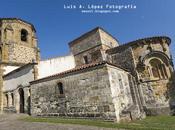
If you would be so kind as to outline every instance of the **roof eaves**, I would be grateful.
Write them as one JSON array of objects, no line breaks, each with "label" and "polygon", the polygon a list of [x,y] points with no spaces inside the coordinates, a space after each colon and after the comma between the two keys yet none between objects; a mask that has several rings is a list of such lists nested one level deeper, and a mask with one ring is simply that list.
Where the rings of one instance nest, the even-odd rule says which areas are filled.
[{"label": "roof eaves", "polygon": [[4,75],[3,74],[3,78],[4,78],[19,71],[31,65],[36,65],[38,63],[29,63],[27,64],[26,64],[8,73]]},{"label": "roof eaves", "polygon": [[33,29],[36,33],[36,30],[33,24],[27,21],[23,20],[19,18],[0,18],[0,22],[2,20],[18,20],[28,24],[32,26]]},{"label": "roof eaves", "polygon": [[85,65],[84,65],[77,67],[74,68],[63,72],[48,76],[37,80],[31,81],[30,84],[37,84],[35,83],[41,82],[48,79],[57,77],[66,75],[67,74],[68,74],[78,71],[93,67],[100,66],[98,65],[108,64],[121,69],[128,72],[130,71],[120,66],[110,63],[106,61],[101,61],[103,62],[97,62]]},{"label": "roof eaves", "polygon": [[78,71],[93,67],[105,64],[108,62],[105,61],[101,61],[103,62],[97,62],[89,64],[87,64],[77,67],[74,68],[63,72],[48,76],[40,79],[29,82],[32,84],[34,84],[38,82],[42,81],[46,79],[52,78],[65,75],[66,74],[72,73]]}]

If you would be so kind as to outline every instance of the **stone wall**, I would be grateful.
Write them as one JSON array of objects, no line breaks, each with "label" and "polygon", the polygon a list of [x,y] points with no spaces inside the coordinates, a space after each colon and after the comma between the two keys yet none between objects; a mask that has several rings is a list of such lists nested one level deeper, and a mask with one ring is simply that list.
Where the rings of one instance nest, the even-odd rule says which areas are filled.
[{"label": "stone wall", "polygon": [[2,79],[3,73],[3,67],[4,67],[1,63],[0,65],[0,113],[2,113],[3,109],[3,77]]},{"label": "stone wall", "polygon": [[[126,69],[130,70],[133,76],[135,76],[137,84],[137,88],[140,100],[140,106],[144,107],[146,114],[151,115],[151,114],[156,115],[155,111],[156,111],[157,108],[157,114],[161,114],[159,113],[165,114],[170,113],[170,107],[169,109],[170,99],[172,99],[171,95],[172,91],[169,89],[172,88],[172,77],[173,67],[171,63],[171,55],[169,51],[169,39],[165,37],[156,37],[152,38],[144,39],[136,41],[117,47],[107,50],[108,56],[109,61],[113,63],[121,66]],[[159,76],[155,77],[153,73],[152,67],[149,62],[153,59],[160,60],[160,64],[156,66],[159,67]],[[159,62],[154,62],[157,63]]]},{"label": "stone wall", "polygon": [[135,62],[133,56],[132,48],[129,47],[125,49],[121,49],[121,50],[116,52],[114,47],[114,49],[110,49],[112,50],[109,54],[109,58],[107,58],[111,60],[110,61],[114,64],[121,66],[121,67],[126,69],[132,72],[133,75],[136,75],[135,68]]},{"label": "stone wall", "polygon": [[80,40],[73,42],[71,46],[70,44],[71,53],[72,51],[73,55],[76,55],[84,51],[87,51],[89,49],[94,48],[94,47],[99,45],[101,44],[99,32],[98,30],[94,31],[89,35],[85,37],[87,38],[83,38]]},{"label": "stone wall", "polygon": [[106,60],[106,56],[105,51],[108,49],[118,46],[118,41],[105,31],[103,29],[99,28],[95,28],[95,29],[87,33],[71,42],[70,47],[71,51],[75,58],[75,62],[77,66],[84,64],[85,64],[84,57],[85,56],[87,56],[88,60],[89,63],[94,62],[104,61]]},{"label": "stone wall", "polygon": [[[20,20],[12,19],[5,19],[3,20],[2,18],[1,25],[1,35],[2,39],[1,39],[2,41],[0,42],[5,43],[14,43],[12,42],[19,44],[24,44],[25,46],[36,47],[37,47],[37,41],[35,31],[32,26],[32,25]],[[28,38],[26,42],[22,41],[21,40],[21,29],[23,29],[27,30],[28,34]]]},{"label": "stone wall", "polygon": [[165,81],[159,81],[149,82],[142,84],[143,94],[145,101],[145,103],[147,107],[162,107],[160,106],[166,107],[164,106],[168,107],[169,105],[169,92],[168,88],[170,87],[167,86],[169,81],[167,80],[163,80]]},{"label": "stone wall", "polygon": [[[36,33],[35,29],[33,25],[27,22],[20,19],[14,18],[0,18],[0,58],[1,64],[0,66],[4,66],[0,68],[0,103],[1,111],[3,107],[2,103],[3,99],[2,100],[3,90],[2,92],[3,84],[3,74],[5,74],[9,72],[9,70],[13,70],[14,67],[11,66],[18,66],[18,67],[28,63],[38,62],[40,59],[39,49],[37,47],[37,42]],[[24,33],[22,35],[22,30],[24,31],[25,29],[25,34]],[[24,35],[25,35],[25,39],[24,41],[23,39]],[[7,89],[4,86],[5,90]],[[12,84],[11,84],[11,86],[14,85]],[[15,85],[16,88],[16,84],[14,84]],[[33,77],[32,75],[31,78]]]},{"label": "stone wall", "polygon": [[[75,58],[75,62],[77,66],[84,64],[85,64],[84,57],[85,56],[87,56],[89,64],[90,63],[94,61],[98,61],[96,60],[102,59],[102,55],[100,50],[101,48],[101,41],[99,33],[99,29],[95,30],[89,33],[90,34],[85,34],[85,36],[81,38],[79,39],[81,40],[76,40],[71,43],[70,47],[71,51]],[[98,55],[96,59],[94,59],[92,55]]]},{"label": "stone wall", "polygon": [[139,57],[142,56],[142,57],[149,53],[151,51],[159,51],[166,54],[169,58],[170,57],[170,53],[168,43],[166,43],[162,38],[162,42],[158,41],[151,41],[153,42],[149,41],[143,41],[144,43],[141,42],[140,44],[139,41],[137,45],[136,43],[133,47],[132,45],[133,50],[134,58],[136,61],[137,64],[139,61]]},{"label": "stone wall", "polygon": [[109,47],[109,48],[113,48],[117,46],[119,46],[119,44],[117,40],[115,39],[117,38],[115,38],[104,30],[103,29],[99,29],[100,39],[101,37],[101,43]]},{"label": "stone wall", "polygon": [[[34,64],[32,65],[28,64],[24,66],[15,70],[14,70],[3,77],[3,87],[3,100],[4,112],[5,112],[29,113],[30,111],[30,105],[29,107],[30,101],[30,93],[29,82],[34,80],[34,73],[33,75],[34,69]],[[24,111],[22,111],[24,112],[20,111],[21,107],[20,105],[23,101],[21,100],[24,100],[24,105],[23,103]],[[22,95],[21,96],[19,91],[20,89],[22,90],[24,94]],[[13,98],[12,96],[13,94]]]},{"label": "stone wall", "polygon": [[30,62],[31,63],[32,61],[36,61],[36,49],[26,46],[22,45],[15,44],[11,44],[10,46],[9,44],[9,62],[20,63],[24,63],[26,64]]},{"label": "stone wall", "polygon": [[[63,75],[65,76],[56,77],[52,77],[37,81],[31,82],[31,114],[41,116],[66,116],[75,117],[94,118],[113,119],[119,122],[122,117],[122,112],[128,109],[135,104],[132,99],[133,98],[131,94],[130,85],[128,78],[128,73],[116,67],[109,65],[101,65],[96,67],[88,68],[84,69],[86,70],[81,70],[77,72]],[[60,94],[58,88],[58,83],[62,83],[63,85],[64,94]],[[131,120],[131,116],[127,116],[126,120]],[[138,115],[140,110],[137,110]],[[132,109],[134,112],[135,108]]]},{"label": "stone wall", "polygon": [[[23,113],[30,114],[30,90],[29,86],[21,86],[18,88],[17,88],[12,91],[7,91],[3,93],[3,112],[6,113]],[[24,105],[24,111],[22,112],[20,112],[20,103],[21,105],[19,90],[21,88],[24,92],[24,97],[23,95]],[[8,95],[8,101],[7,99],[6,95],[7,97]],[[12,95],[13,93],[13,97],[12,99]]]},{"label": "stone wall", "polygon": [[[92,69],[92,68],[87,69],[82,72],[76,72],[72,74],[66,76],[60,77],[53,79],[49,79],[43,82],[34,84],[31,85],[31,109],[32,115],[53,115],[55,114],[61,116],[85,117],[100,118],[115,118],[115,111],[114,106],[112,102],[110,86],[108,76],[108,72],[106,67],[100,67],[96,68],[96,67]],[[64,94],[62,95],[61,96],[57,90],[58,84],[60,81],[63,85],[64,90]]]},{"label": "stone wall", "polygon": [[[167,43],[164,38],[156,39],[157,38],[153,38],[150,40],[144,40],[140,41],[139,40],[137,44],[132,45],[133,55],[134,61],[135,59],[137,78],[138,76],[138,81],[140,81],[139,86],[141,94],[142,104],[147,115],[155,115],[166,114],[170,114],[170,107],[169,107],[171,96],[170,98],[171,92],[170,93],[171,83],[171,79],[172,75],[173,67],[170,63],[170,59],[169,44],[171,43]],[[161,65],[159,65],[159,72],[159,76],[155,77],[153,70],[153,66],[151,64],[151,60],[156,60],[161,62]],[[160,68],[162,66],[164,66],[165,67],[160,69]]]},{"label": "stone wall", "polygon": [[99,62],[104,60],[103,55],[102,57],[102,52],[99,50],[101,50],[101,46],[97,46],[99,47],[93,48],[80,54],[75,56],[75,62],[77,66],[79,66],[83,64],[85,64],[84,57],[85,56],[87,56],[89,64],[90,63],[95,62]]},{"label": "stone wall", "polygon": [[116,115],[118,115],[117,118],[117,120],[124,121],[128,121],[137,119],[141,118],[142,114],[140,110],[139,105],[138,93],[135,87],[136,87],[132,78],[129,77],[133,77],[130,74],[130,73],[124,71],[119,69],[120,68],[113,67],[109,66],[111,67],[108,67],[109,77],[111,88],[111,93],[112,91],[111,97],[112,95],[113,102],[115,109]]},{"label": "stone wall", "polygon": [[[37,40],[36,36],[35,31],[32,25],[25,22],[21,20],[13,19],[1,19],[1,41],[0,41],[3,45],[1,48],[2,52],[1,61],[7,63],[12,63],[25,64],[31,62],[32,62],[32,60],[37,62],[39,59],[39,51],[37,47]],[[21,30],[24,29],[27,31],[27,36],[26,34],[27,39],[26,41],[22,41],[21,38]]]}]

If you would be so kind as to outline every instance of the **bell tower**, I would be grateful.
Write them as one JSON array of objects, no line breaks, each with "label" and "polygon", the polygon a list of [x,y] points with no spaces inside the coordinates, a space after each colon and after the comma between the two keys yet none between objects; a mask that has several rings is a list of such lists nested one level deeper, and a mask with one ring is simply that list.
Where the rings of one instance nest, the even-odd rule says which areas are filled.
[{"label": "bell tower", "polygon": [[21,65],[35,61],[35,62],[39,61],[39,50],[37,47],[37,42],[36,33],[35,29],[33,25],[27,22],[20,19],[14,18],[2,18],[4,19],[0,19],[0,51],[1,51],[0,55],[1,63],[15,65]]},{"label": "bell tower", "polygon": [[2,111],[3,105],[3,74],[8,71],[10,70],[6,69],[10,66],[12,69],[14,66],[18,66],[19,67],[28,63],[32,63],[33,62],[38,63],[40,59],[40,54],[39,50],[37,46],[37,42],[36,31],[34,27],[31,23],[25,21],[17,18],[0,18],[0,111]]}]

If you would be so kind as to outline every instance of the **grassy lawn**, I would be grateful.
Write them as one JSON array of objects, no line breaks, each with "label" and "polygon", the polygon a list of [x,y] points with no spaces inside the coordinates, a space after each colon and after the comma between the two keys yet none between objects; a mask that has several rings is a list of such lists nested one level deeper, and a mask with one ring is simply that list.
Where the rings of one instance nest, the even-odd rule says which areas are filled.
[{"label": "grassy lawn", "polygon": [[85,125],[90,126],[104,127],[109,128],[125,128],[131,130],[175,130],[175,117],[171,116],[158,116],[156,117],[148,117],[145,119],[128,123],[121,123],[119,124],[111,122],[106,122],[101,120],[97,120],[79,119],[75,119],[57,118],[48,118],[34,117],[30,117],[22,118],[21,120],[29,122],[43,122],[54,123],[71,124]]}]

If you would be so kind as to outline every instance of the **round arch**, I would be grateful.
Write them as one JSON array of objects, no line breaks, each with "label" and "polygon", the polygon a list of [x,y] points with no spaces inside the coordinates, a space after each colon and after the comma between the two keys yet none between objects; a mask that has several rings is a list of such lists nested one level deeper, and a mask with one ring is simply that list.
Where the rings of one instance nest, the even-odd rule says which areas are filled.
[{"label": "round arch", "polygon": [[163,62],[161,63],[165,63],[168,67],[170,64],[170,59],[165,53],[158,51],[155,51],[151,52],[142,57],[141,56],[141,60],[142,64],[146,65],[150,63],[148,62],[152,59],[156,59],[155,58],[160,60],[161,61]]},{"label": "round arch", "polygon": [[169,77],[170,73],[169,69],[168,68],[169,64],[170,66],[170,60],[169,58],[165,53],[157,51],[155,51],[148,53],[148,54],[143,57],[142,57],[141,61],[143,65],[147,66],[150,76],[154,79],[167,79]]}]

